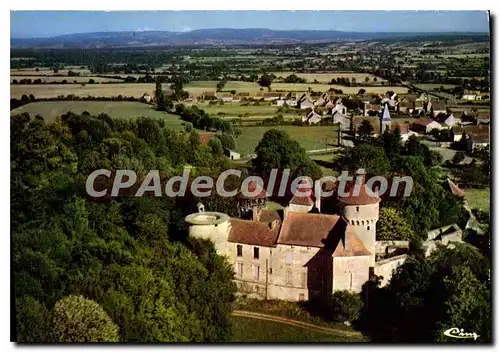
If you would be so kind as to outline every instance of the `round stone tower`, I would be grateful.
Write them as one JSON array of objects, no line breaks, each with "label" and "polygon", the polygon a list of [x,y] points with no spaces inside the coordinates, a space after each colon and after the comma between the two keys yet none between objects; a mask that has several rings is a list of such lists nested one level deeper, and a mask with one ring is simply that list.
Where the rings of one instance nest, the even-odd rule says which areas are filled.
[{"label": "round stone tower", "polygon": [[352,186],[346,192],[348,195],[344,197],[338,196],[340,210],[342,214],[351,226],[355,229],[355,233],[362,242],[366,249],[371,253],[372,261],[373,266],[375,262],[376,242],[376,224],[379,218],[379,208],[380,198],[377,196],[373,196],[368,194],[365,187],[364,181],[360,186],[358,194],[352,184]]},{"label": "round stone tower", "polygon": [[189,225],[189,236],[192,236],[196,238],[207,239],[213,242],[216,250],[218,254],[225,255],[227,250],[227,245],[230,228],[230,217],[226,214],[215,212],[199,212],[188,215],[185,220]]}]

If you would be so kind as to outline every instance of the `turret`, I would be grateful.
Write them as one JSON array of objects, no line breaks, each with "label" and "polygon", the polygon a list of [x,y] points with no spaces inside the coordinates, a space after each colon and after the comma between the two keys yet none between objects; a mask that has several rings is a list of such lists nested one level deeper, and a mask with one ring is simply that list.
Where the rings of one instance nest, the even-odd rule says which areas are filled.
[{"label": "turret", "polygon": [[207,239],[213,242],[217,253],[221,255],[225,255],[227,251],[227,247],[229,232],[231,228],[229,216],[225,214],[216,212],[199,212],[188,215],[185,220],[189,225],[189,235],[196,238]]},{"label": "turret", "polygon": [[380,199],[377,195],[373,196],[367,193],[364,180],[363,180],[357,193],[353,183],[349,187],[346,191],[347,196],[343,197],[339,195],[338,199],[341,213],[352,227],[354,228],[356,234],[366,248],[371,254],[373,267],[375,260],[376,228],[376,224],[379,218],[379,207]]}]

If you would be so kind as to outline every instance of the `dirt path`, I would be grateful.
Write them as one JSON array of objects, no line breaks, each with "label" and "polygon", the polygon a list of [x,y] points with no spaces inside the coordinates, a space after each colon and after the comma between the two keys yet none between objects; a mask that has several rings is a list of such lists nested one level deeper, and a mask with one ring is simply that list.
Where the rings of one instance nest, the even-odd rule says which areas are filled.
[{"label": "dirt path", "polygon": [[326,327],[304,322],[282,317],[259,313],[239,310],[232,311],[232,315],[237,316],[250,318],[271,321],[282,323],[306,329],[311,331],[329,333],[338,335],[342,335],[350,337],[358,337],[362,338],[364,336],[358,332],[332,328]]}]

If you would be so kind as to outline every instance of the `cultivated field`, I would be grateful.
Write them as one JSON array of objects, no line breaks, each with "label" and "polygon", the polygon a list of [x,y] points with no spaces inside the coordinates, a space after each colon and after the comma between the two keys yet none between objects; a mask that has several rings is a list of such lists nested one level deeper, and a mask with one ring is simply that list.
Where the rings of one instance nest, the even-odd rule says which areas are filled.
[{"label": "cultivated field", "polygon": [[377,77],[377,82],[381,82],[385,81],[384,79],[373,75],[368,73],[337,72],[323,73],[300,73],[294,72],[288,71],[290,72],[273,72],[278,77],[286,78],[288,75],[294,74],[300,78],[304,78],[308,81],[305,83],[312,83],[316,79],[320,83],[329,83],[332,79],[336,79],[341,77],[350,79],[355,78],[357,83],[365,82],[367,76],[372,84],[374,78]]},{"label": "cultivated field", "polygon": [[53,101],[49,102],[36,102],[25,105],[11,111],[11,115],[27,112],[32,116],[41,115],[47,121],[53,121],[58,117],[70,111],[77,113],[88,112],[92,115],[96,115],[104,113],[114,118],[135,118],[140,116],[163,119],[170,128],[175,129],[183,129],[182,125],[183,121],[176,115],[172,115],[164,112],[157,111],[149,105],[137,102],[116,102],[94,101]]},{"label": "cultivated field", "polygon": [[237,140],[236,150],[244,155],[247,154],[253,153],[265,132],[273,128],[284,131],[294,140],[296,140],[301,146],[307,150],[314,150],[326,148],[326,143],[335,144],[337,141],[337,133],[334,126],[254,126],[252,127],[242,127],[241,129],[242,133]]},{"label": "cultivated field", "polygon": [[39,79],[43,82],[47,83],[52,82],[60,82],[65,80],[69,83],[73,83],[75,80],[79,83],[87,83],[92,78],[96,83],[105,82],[112,82],[119,83],[124,81],[116,77],[115,79],[111,78],[106,78],[91,76],[76,76],[71,77],[67,76],[39,76],[33,75],[35,76],[11,76],[10,79],[11,84],[15,80],[19,82],[22,79],[29,79],[34,80]]},{"label": "cultivated field", "polygon": [[[72,94],[76,96],[82,96],[109,97],[121,95],[124,96],[131,96],[139,98],[145,93],[153,95],[155,87],[155,85],[147,83],[127,84],[115,84],[97,85],[95,84],[83,86],[79,84],[62,84],[40,85],[11,85],[11,98],[20,98],[24,94],[28,95],[32,94],[37,98],[50,98],[57,97],[61,95],[67,95]],[[168,86],[164,85],[165,90]]]},{"label": "cultivated field", "polygon": [[86,68],[83,69],[79,67],[69,67],[60,70],[56,73],[51,69],[47,67],[43,68],[38,68],[38,72],[36,68],[11,69],[10,72],[11,76],[20,75],[24,76],[27,75],[37,76],[42,75],[55,75],[55,74],[67,76],[69,71],[73,71],[82,75],[88,75],[92,74],[90,70]]}]

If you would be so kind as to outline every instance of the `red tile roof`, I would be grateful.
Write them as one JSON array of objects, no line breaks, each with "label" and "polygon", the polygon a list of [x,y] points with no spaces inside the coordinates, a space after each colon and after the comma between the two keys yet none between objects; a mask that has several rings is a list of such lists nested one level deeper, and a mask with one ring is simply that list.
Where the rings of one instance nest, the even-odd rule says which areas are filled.
[{"label": "red tile roof", "polygon": [[353,256],[361,256],[370,255],[370,253],[356,235],[353,226],[348,225],[346,229],[346,233],[347,241],[339,241],[337,246],[333,254],[334,257]]},{"label": "red tile roof", "polygon": [[338,236],[343,235],[345,228],[347,222],[338,215],[318,214],[294,212],[288,211],[283,222],[278,240],[279,244],[306,246],[315,247],[323,247],[325,242],[330,235]]},{"label": "red tile roof", "polygon": [[297,192],[304,193],[309,193],[306,195],[296,195],[294,194],[292,199],[290,200],[290,204],[304,205],[308,205],[309,206],[314,204],[313,197],[312,199],[313,193],[312,186],[307,183],[307,180],[303,179],[299,182],[299,184],[297,190]]},{"label": "red tile roof", "polygon": [[242,193],[240,193],[240,197],[243,198],[262,199],[267,198],[267,196],[265,188],[262,186],[253,181],[251,181],[248,185],[248,192],[251,193],[252,193],[258,189],[262,190],[260,192],[260,193],[253,197],[247,197]]},{"label": "red tile roof", "polygon": [[463,198],[465,194],[464,192],[465,191],[460,188],[454,183],[449,179],[447,179],[447,187],[451,192],[453,194],[458,197]]},{"label": "red tile roof", "polygon": [[199,133],[200,139],[202,144],[205,144],[212,139],[215,138],[216,134],[211,132],[206,132],[204,133]]},{"label": "red tile roof", "polygon": [[228,241],[231,242],[254,245],[271,247],[275,245],[279,230],[279,226],[276,226],[274,229],[269,225],[260,222],[256,222],[249,220],[244,220],[231,218],[230,222],[231,228],[229,234]]},{"label": "red tile roof", "polygon": [[341,203],[349,205],[362,205],[375,204],[380,202],[380,198],[377,196],[372,196],[368,194],[366,188],[365,182],[360,185],[358,194],[356,196],[355,187],[354,189],[355,183],[351,182],[350,184],[346,184],[345,191],[348,195],[346,196],[342,196],[338,195],[338,199]]}]

